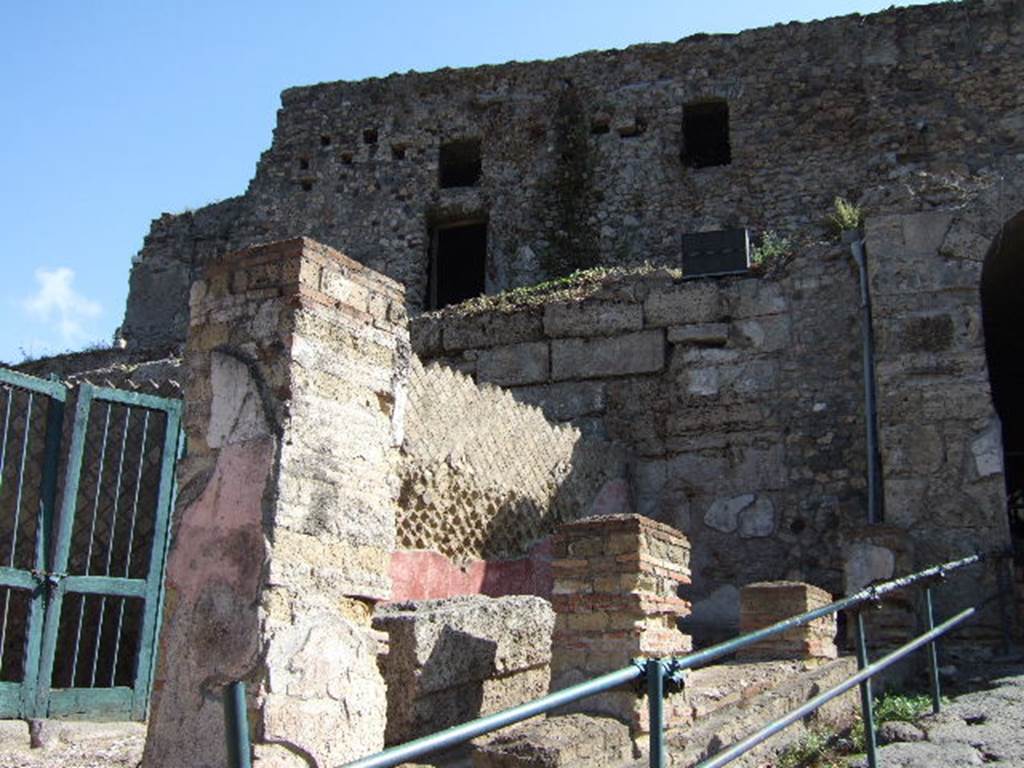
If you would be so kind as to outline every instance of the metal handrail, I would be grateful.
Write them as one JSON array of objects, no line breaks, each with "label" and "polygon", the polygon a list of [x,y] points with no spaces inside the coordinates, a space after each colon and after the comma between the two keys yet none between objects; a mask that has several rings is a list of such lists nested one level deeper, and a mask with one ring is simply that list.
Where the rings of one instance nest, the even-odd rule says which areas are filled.
[{"label": "metal handrail", "polygon": [[[650,711],[650,764],[652,768],[664,768],[665,752],[663,722],[663,689],[666,678],[681,683],[683,672],[778,634],[831,614],[878,602],[892,593],[923,583],[941,579],[950,573],[994,557],[1004,557],[1005,552],[991,554],[977,554],[928,568],[910,575],[868,586],[852,595],[761,629],[683,656],[658,659],[636,659],[630,665],[515,707],[504,710],[395,746],[346,764],[342,768],[389,768],[434,753],[446,750],[480,736],[631,682],[646,678]],[[870,678],[905,656],[927,644],[933,649],[935,640],[976,613],[976,608],[970,608],[935,627],[932,622],[931,591],[926,588],[928,631],[874,663],[868,664],[863,622],[860,610],[856,612],[859,672],[836,687],[821,694],[787,715],[704,763],[698,768],[716,768],[729,762],[828,701],[855,686],[860,684],[870,768],[875,768],[874,726],[871,708]],[[228,720],[229,768],[248,768],[249,762],[241,762],[239,744],[248,742],[245,709],[235,706]],[[931,652],[933,708],[939,707],[939,696],[936,655]],[[244,700],[244,684],[234,683],[231,692],[232,701]]]}]

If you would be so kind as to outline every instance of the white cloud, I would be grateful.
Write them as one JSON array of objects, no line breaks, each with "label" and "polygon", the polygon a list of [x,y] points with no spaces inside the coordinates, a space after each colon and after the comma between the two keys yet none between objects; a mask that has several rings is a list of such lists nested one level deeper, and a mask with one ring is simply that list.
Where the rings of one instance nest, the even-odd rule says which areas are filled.
[{"label": "white cloud", "polygon": [[35,270],[35,276],[38,286],[38,291],[22,301],[23,308],[31,318],[45,323],[59,334],[63,345],[72,345],[89,339],[90,335],[85,328],[89,321],[101,315],[102,309],[100,304],[87,298],[75,291],[73,285],[75,274],[71,268],[59,267],[51,271],[43,268]]}]

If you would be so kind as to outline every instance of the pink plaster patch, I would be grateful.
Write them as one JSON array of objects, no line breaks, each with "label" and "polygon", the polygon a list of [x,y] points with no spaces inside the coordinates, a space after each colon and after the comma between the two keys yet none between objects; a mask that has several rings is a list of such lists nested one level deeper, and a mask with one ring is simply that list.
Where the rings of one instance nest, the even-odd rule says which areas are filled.
[{"label": "pink plaster patch", "polygon": [[[273,465],[275,445],[271,438],[227,445],[220,450],[213,474],[202,493],[194,503],[181,512],[181,519],[168,557],[167,586],[182,595],[197,595],[205,583],[220,581],[247,591],[253,587],[249,582],[262,566],[260,552],[239,553],[228,551],[231,542],[248,541],[258,545],[262,538],[262,496]],[[254,569],[250,566],[255,561],[258,566]]]},{"label": "pink plaster patch", "polygon": [[526,557],[513,560],[499,561],[474,560],[461,567],[452,562],[449,558],[435,551],[417,550],[400,550],[392,554],[390,568],[392,583],[391,601],[437,599],[461,595],[481,594],[496,597],[507,595],[528,594],[550,597],[552,587],[551,548],[550,539],[544,539],[534,546]]}]

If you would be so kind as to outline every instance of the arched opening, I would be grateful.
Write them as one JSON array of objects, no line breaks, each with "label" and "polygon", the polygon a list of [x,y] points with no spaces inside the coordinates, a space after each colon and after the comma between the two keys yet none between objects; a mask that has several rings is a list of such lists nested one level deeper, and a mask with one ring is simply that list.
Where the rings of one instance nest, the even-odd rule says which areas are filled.
[{"label": "arched opening", "polygon": [[1005,476],[1011,534],[1017,563],[1024,562],[1024,210],[1004,224],[994,239],[985,257],[981,283],[981,296],[986,356],[994,405],[1002,423]]}]

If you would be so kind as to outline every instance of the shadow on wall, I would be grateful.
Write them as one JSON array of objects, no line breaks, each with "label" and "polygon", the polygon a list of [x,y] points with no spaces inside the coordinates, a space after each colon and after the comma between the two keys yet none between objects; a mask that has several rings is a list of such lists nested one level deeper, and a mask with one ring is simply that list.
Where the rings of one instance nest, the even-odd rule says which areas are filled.
[{"label": "shadow on wall", "polygon": [[399,696],[389,696],[386,743],[391,744],[409,738],[411,734],[423,734],[469,721],[480,716],[484,697],[484,681],[494,676],[497,643],[445,626],[437,640],[417,679],[416,689]]}]

